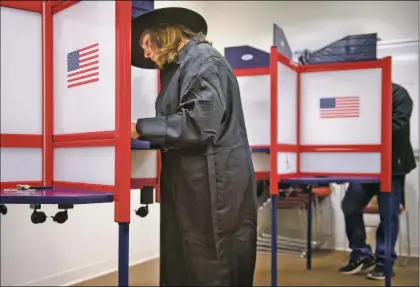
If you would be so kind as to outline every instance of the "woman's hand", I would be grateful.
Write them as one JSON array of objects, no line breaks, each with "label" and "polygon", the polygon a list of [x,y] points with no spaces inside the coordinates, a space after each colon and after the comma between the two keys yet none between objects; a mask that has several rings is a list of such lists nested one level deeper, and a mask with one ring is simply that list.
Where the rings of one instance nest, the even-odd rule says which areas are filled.
[{"label": "woman's hand", "polygon": [[138,139],[140,136],[141,135],[137,132],[136,127],[136,123],[131,122],[131,138],[136,139]]}]

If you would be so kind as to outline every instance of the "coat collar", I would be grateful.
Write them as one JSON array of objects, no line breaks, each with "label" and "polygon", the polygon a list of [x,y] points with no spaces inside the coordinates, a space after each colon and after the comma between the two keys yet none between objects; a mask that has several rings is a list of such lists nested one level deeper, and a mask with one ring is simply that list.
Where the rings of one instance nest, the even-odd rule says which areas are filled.
[{"label": "coat collar", "polygon": [[201,32],[195,37],[190,39],[180,50],[176,58],[172,63],[166,64],[164,69],[167,68],[171,67],[178,66],[183,62],[191,50],[197,45],[203,42],[204,36]]},{"label": "coat collar", "polygon": [[197,40],[193,39],[190,39],[180,50],[177,57],[175,61],[177,64],[181,64],[190,51],[194,46],[198,44]]},{"label": "coat collar", "polygon": [[192,38],[181,48],[175,61],[177,64],[181,64],[184,60],[193,47],[201,43],[206,42],[205,37],[205,35],[201,32],[200,32],[197,34]]}]

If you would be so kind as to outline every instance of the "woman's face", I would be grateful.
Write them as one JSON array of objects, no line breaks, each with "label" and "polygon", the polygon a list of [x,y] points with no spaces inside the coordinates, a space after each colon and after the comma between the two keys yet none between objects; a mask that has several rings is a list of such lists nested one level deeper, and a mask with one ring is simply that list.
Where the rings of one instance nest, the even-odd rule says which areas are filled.
[{"label": "woman's face", "polygon": [[153,61],[156,62],[158,54],[156,49],[152,43],[151,44],[150,34],[146,33],[148,34],[145,34],[140,44],[144,51],[144,56],[146,59],[149,58]]}]

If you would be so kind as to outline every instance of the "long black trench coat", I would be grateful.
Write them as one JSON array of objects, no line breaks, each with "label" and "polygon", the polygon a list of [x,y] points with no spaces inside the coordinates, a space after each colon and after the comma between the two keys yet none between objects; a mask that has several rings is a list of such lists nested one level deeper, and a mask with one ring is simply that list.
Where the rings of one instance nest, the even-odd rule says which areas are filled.
[{"label": "long black trench coat", "polygon": [[160,286],[252,286],[256,259],[257,213],[256,183],[246,131],[238,83],[230,67],[222,55],[209,44],[191,39],[180,51],[177,61],[166,66],[161,72],[161,91],[156,102],[156,117],[139,119],[136,126],[142,140],[147,140],[161,148],[162,154],[161,187],[161,215]]}]

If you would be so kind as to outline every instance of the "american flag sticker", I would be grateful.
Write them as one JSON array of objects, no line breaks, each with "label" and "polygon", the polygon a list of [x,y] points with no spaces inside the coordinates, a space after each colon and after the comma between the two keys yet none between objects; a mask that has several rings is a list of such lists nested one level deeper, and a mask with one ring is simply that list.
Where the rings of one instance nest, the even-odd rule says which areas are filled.
[{"label": "american flag sticker", "polygon": [[359,96],[350,96],[346,97],[322,98],[320,100],[320,118],[358,118],[360,114],[360,101]]},{"label": "american flag sticker", "polygon": [[67,54],[67,87],[71,88],[99,81],[99,44],[97,43],[85,47]]}]

